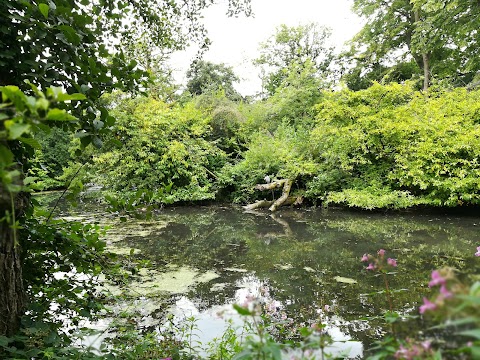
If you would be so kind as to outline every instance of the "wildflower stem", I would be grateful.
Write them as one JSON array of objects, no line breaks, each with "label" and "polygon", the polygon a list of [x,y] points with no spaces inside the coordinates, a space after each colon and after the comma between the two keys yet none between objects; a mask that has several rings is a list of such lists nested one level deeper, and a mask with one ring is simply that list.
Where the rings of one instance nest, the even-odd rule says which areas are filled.
[{"label": "wildflower stem", "polygon": [[383,271],[382,274],[384,280],[386,291],[387,300],[388,302],[390,311],[393,311],[393,309],[391,297],[388,282],[386,275]]}]

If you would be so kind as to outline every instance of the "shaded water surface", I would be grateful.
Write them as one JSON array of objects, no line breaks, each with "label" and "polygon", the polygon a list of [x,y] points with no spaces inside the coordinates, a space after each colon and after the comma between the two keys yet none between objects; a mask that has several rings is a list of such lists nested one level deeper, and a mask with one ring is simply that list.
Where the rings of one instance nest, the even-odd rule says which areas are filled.
[{"label": "shaded water surface", "polygon": [[[397,259],[398,266],[389,277],[390,288],[394,291],[392,307],[400,313],[418,315],[418,307],[423,296],[429,296],[430,290],[427,285],[432,270],[444,266],[455,267],[460,277],[473,278],[478,274],[478,263],[473,254],[480,241],[479,231],[480,217],[417,213],[390,214],[317,209],[283,210],[274,215],[265,212],[245,213],[238,207],[181,207],[164,209],[149,220],[128,220],[126,224],[114,219],[106,240],[114,249],[133,249],[136,257],[150,260],[153,268],[161,275],[143,291],[137,286],[137,306],[146,307],[141,303],[155,292],[163,294],[166,308],[150,310],[154,317],[162,317],[167,309],[175,314],[195,315],[203,337],[208,340],[221,333],[224,323],[218,316],[219,312],[231,309],[231,304],[243,302],[248,294],[263,297],[274,317],[291,319],[291,329],[321,320],[329,324],[328,329],[335,340],[347,342],[353,356],[363,356],[374,341],[390,330],[376,317],[388,309],[382,278],[365,270],[366,264],[359,261],[364,253],[374,254],[382,247],[388,257]],[[414,331],[429,327],[420,317],[400,325],[396,330],[411,336]],[[102,219],[98,209],[94,219]],[[179,288],[163,286],[170,282]],[[92,214],[85,212],[85,220]],[[185,276],[185,269],[192,272]]]}]

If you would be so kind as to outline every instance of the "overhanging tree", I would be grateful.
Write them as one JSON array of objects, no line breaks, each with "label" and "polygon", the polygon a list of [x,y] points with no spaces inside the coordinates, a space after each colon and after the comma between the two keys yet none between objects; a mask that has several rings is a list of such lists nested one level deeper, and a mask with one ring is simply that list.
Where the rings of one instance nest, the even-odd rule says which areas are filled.
[{"label": "overhanging tree", "polygon": [[[209,42],[200,20],[202,9],[214,4],[214,0],[203,1],[133,0],[65,0],[35,1],[9,0],[0,2],[0,87],[2,94],[0,118],[0,281],[0,335],[11,335],[17,331],[25,308],[25,289],[23,285],[22,261],[20,244],[28,245],[27,239],[17,238],[17,230],[25,223],[22,215],[28,206],[28,199],[21,194],[24,187],[23,175],[26,171],[32,155],[31,147],[39,146],[29,137],[32,133],[58,125],[80,137],[83,147],[91,143],[99,147],[114,119],[98,101],[101,95],[116,89],[127,91],[138,91],[148,79],[147,72],[137,66],[136,61],[125,57],[121,42],[115,39],[134,33],[140,26],[156,47],[167,49],[179,49],[192,40],[205,47]],[[229,0],[229,15],[235,15],[241,12],[250,13],[249,0]]]},{"label": "overhanging tree", "polygon": [[[354,69],[350,70],[349,83],[355,83],[361,77],[373,80],[380,80],[384,77],[393,74],[393,81],[397,75],[402,79],[410,75],[423,77],[425,90],[428,86],[432,77],[439,80],[445,79],[456,85],[466,85],[480,69],[478,60],[479,52],[478,24],[480,20],[480,5],[477,0],[390,0],[386,1],[372,0],[354,0],[354,11],[368,21],[352,41],[353,49],[349,58],[353,59]],[[413,73],[411,64],[417,65]]]}]

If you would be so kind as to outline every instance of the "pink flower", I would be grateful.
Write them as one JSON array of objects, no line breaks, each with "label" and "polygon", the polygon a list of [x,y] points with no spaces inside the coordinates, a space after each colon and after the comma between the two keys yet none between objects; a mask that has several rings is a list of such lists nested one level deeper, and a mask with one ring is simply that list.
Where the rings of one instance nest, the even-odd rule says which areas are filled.
[{"label": "pink flower", "polygon": [[426,341],[419,343],[417,343],[407,337],[406,341],[407,341],[405,345],[401,345],[394,355],[394,359],[409,360],[413,360],[422,358],[431,358],[430,354],[433,355],[432,351],[430,347],[430,341]]},{"label": "pink flower", "polygon": [[361,260],[363,262],[368,262],[369,258],[369,255],[365,253],[362,257]]},{"label": "pink flower", "polygon": [[408,352],[409,354],[408,349],[406,349],[402,344],[393,356],[397,359],[403,359],[407,358]]},{"label": "pink flower", "polygon": [[475,256],[480,256],[480,246],[477,247],[477,253],[476,251]]},{"label": "pink flower", "polygon": [[381,250],[378,250],[377,254],[382,257],[385,255],[386,251],[383,249],[379,249]]},{"label": "pink flower", "polygon": [[255,300],[255,297],[253,295],[249,294],[245,297],[245,299],[241,306],[245,308],[249,308],[250,304]]},{"label": "pink flower", "polygon": [[396,259],[388,258],[387,261],[388,265],[392,266],[393,267],[397,267],[397,264]]},{"label": "pink flower", "polygon": [[371,262],[368,266],[368,267],[365,268],[368,270],[375,270],[376,268],[374,264],[372,263]]},{"label": "pink flower", "polygon": [[440,294],[441,294],[443,298],[448,298],[453,296],[453,294],[448,290],[444,284],[443,284],[440,289]]},{"label": "pink flower", "polygon": [[428,286],[430,287],[440,285],[444,285],[446,282],[445,278],[443,278],[437,270],[434,270],[431,275],[432,279],[429,283]]},{"label": "pink flower", "polygon": [[425,350],[429,350],[431,346],[431,341],[427,340],[425,342],[424,340],[421,344],[422,348]]},{"label": "pink flower", "polygon": [[327,313],[330,309],[330,306],[329,305],[325,305],[324,308],[324,309]]},{"label": "pink flower", "polygon": [[424,296],[423,300],[424,304],[420,306],[419,310],[420,314],[423,314],[425,311],[432,310],[432,311],[436,309],[437,307],[437,305],[436,304],[431,302],[426,298]]}]

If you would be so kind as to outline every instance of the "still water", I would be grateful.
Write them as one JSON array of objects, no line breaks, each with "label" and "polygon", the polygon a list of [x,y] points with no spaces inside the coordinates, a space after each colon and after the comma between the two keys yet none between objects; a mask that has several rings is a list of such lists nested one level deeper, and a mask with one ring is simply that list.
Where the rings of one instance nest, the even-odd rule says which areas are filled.
[{"label": "still water", "polygon": [[[450,215],[413,212],[399,213],[382,213],[311,209],[282,210],[274,215],[267,212],[245,212],[239,207],[174,207],[161,210],[149,220],[129,219],[126,223],[108,216],[109,230],[105,239],[112,251],[125,254],[131,253],[137,259],[149,260],[149,266],[136,275],[135,280],[121,290],[129,293],[131,301],[115,305],[137,311],[141,319],[141,325],[147,327],[160,324],[166,313],[173,313],[177,319],[191,315],[195,316],[201,341],[206,342],[221,334],[229,317],[238,324],[239,318],[232,312],[232,303],[243,303],[248,296],[261,297],[275,318],[283,319],[293,334],[297,327],[321,321],[328,324],[328,332],[335,339],[334,347],[349,351],[351,357],[364,357],[375,340],[390,330],[381,321],[374,318],[390,308],[385,296],[382,278],[366,270],[360,259],[364,253],[376,254],[380,248],[386,249],[386,256],[397,259],[398,266],[388,277],[393,294],[393,309],[401,314],[418,315],[418,308],[423,296],[429,296],[430,290],[427,285],[432,270],[445,266],[456,268],[459,276],[468,280],[479,276],[478,262],[473,254],[480,241],[480,215]],[[419,317],[399,326],[396,331],[407,336],[430,326]],[[104,214],[97,210],[74,215],[77,220],[106,222]],[[117,291],[105,287],[102,291]]]}]

